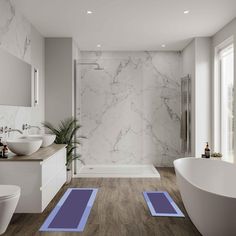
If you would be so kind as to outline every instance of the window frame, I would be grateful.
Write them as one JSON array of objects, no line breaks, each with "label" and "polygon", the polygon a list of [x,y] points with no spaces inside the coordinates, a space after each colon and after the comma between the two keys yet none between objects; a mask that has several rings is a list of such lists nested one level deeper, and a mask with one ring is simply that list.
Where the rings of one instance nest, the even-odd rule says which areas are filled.
[{"label": "window frame", "polygon": [[[222,152],[222,138],[221,138],[223,133],[222,118],[223,103],[222,99],[223,89],[222,73],[221,68],[221,61],[222,55],[221,57],[222,52],[232,45],[234,51],[235,46],[234,43],[234,39],[235,38],[231,37],[229,38],[219,45],[215,47],[214,68],[213,90],[213,121],[213,147],[214,151],[218,152]],[[235,83],[235,77],[234,75],[234,80]],[[235,74],[235,70],[234,68],[234,72]],[[234,83],[234,85],[235,86],[236,84]]]}]

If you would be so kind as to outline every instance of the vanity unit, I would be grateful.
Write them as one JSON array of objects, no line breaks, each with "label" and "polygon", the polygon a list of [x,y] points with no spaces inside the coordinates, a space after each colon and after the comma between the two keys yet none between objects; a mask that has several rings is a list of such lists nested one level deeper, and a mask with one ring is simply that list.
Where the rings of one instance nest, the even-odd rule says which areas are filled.
[{"label": "vanity unit", "polygon": [[13,155],[6,159],[0,159],[0,185],[15,185],[20,186],[21,190],[21,194],[20,199],[18,205],[16,209],[16,213],[41,213],[47,206],[66,181],[66,145],[62,144],[52,144],[51,146],[44,148],[39,149],[39,150],[31,155],[27,156],[19,156]]}]

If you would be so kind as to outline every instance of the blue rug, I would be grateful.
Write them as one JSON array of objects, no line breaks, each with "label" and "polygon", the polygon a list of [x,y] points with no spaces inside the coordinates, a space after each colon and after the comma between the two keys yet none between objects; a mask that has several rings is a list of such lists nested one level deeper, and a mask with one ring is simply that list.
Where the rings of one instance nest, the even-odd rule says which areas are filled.
[{"label": "blue rug", "polygon": [[92,188],[69,188],[65,193],[56,206],[47,218],[43,225],[41,227],[39,231],[72,232],[82,232],[85,226],[92,207],[95,200],[98,189]]},{"label": "blue rug", "polygon": [[146,202],[148,206],[152,216],[159,216],[178,217],[184,217],[184,215],[175,203],[167,192],[161,191],[152,191],[150,192],[143,192],[144,197]]}]

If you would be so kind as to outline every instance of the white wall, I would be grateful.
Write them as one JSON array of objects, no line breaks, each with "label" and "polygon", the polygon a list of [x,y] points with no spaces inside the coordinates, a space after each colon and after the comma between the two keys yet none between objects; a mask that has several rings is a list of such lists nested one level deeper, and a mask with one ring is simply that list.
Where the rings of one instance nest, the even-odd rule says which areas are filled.
[{"label": "white wall", "polygon": [[[0,0],[0,26],[1,24],[0,33],[0,47],[5,50],[19,58],[33,65],[39,69],[39,85],[40,89],[39,94],[39,106],[30,108],[28,107],[4,106],[0,106],[0,126],[8,126],[8,127],[21,129],[23,123],[28,123],[32,125],[40,125],[43,120],[44,122],[44,109],[45,105],[44,94],[44,84],[45,80],[44,73],[44,38],[40,34],[24,17],[15,7],[10,0]],[[2,89],[5,85],[1,85]]]},{"label": "white wall", "polygon": [[236,18],[233,20],[219,31],[212,37],[212,43],[213,47],[215,47],[220,44],[224,41],[232,36],[236,37]]},{"label": "white wall", "polygon": [[204,153],[204,149],[206,145],[206,142],[209,142],[210,147],[212,147],[211,134],[211,119],[212,121],[211,112],[211,54],[211,38],[195,38],[195,45],[196,49],[195,54],[196,63],[195,76],[195,146],[195,156],[200,157]]},{"label": "white wall", "polygon": [[45,94],[46,104],[45,108],[46,115],[45,120],[52,123],[52,124],[57,125],[60,121],[70,117],[74,115],[74,105],[73,100],[74,88],[73,83],[74,85],[73,70],[74,66],[73,59],[73,42],[72,38],[46,38],[45,45],[45,68],[46,84]]},{"label": "white wall", "polygon": [[211,146],[211,39],[207,37],[208,38],[196,38],[184,49],[182,53],[183,61],[183,76],[190,74],[191,78],[192,88],[191,117],[191,144],[192,156],[200,157],[204,150],[206,142],[209,142]]},{"label": "white wall", "polygon": [[[200,156],[204,151],[205,142],[209,141],[212,151],[219,151],[216,147],[218,146],[214,142],[216,134],[214,132],[214,120],[218,119],[219,114],[215,113],[213,100],[219,99],[213,96],[214,80],[215,76],[214,66],[215,48],[232,36],[236,39],[236,19],[233,20],[211,38],[196,38],[182,51],[183,63],[183,76],[190,74],[192,78],[192,127],[191,125],[192,133],[192,156]],[[236,52],[235,54],[235,72],[236,70]],[[236,102],[235,104],[235,113],[236,111]],[[235,74],[235,82],[236,80],[236,72]],[[235,101],[236,99],[236,92],[235,94]]]}]

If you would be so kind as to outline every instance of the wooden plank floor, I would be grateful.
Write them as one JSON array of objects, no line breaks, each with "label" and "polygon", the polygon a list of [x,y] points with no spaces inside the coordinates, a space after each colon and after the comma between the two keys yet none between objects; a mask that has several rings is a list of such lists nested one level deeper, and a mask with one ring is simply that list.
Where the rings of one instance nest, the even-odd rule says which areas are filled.
[{"label": "wooden plank floor", "polygon": [[[74,179],[70,185],[64,186],[45,210],[42,214],[15,214],[7,231],[4,235],[9,236],[32,236],[30,235],[57,236],[77,235],[86,236],[172,236],[190,236],[201,235],[199,233],[188,217],[182,203],[175,181],[175,176],[173,168],[157,168],[161,176],[161,181],[154,179],[116,179],[112,178],[84,179]],[[83,233],[40,233],[38,230],[48,215],[54,207],[68,187],[98,187],[99,191],[95,202]],[[174,200],[186,216],[186,218],[152,217],[149,211],[142,195],[143,191],[167,190]]]}]

